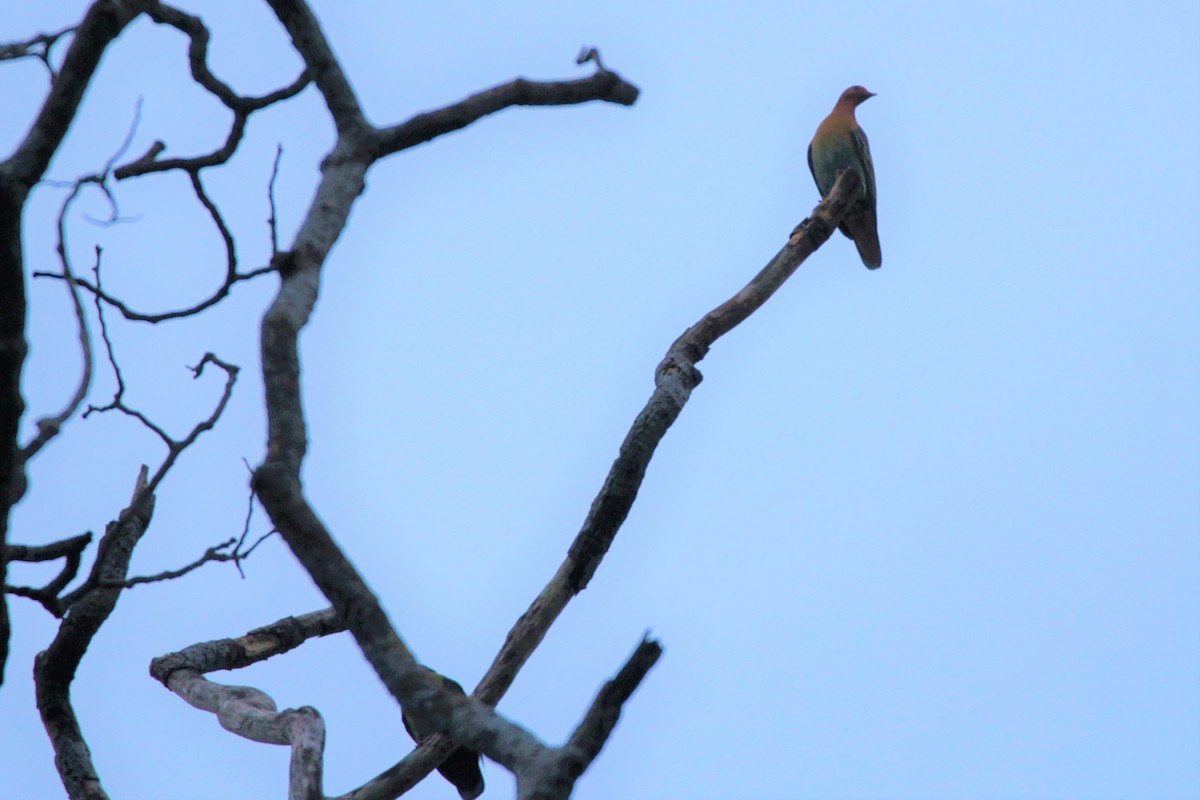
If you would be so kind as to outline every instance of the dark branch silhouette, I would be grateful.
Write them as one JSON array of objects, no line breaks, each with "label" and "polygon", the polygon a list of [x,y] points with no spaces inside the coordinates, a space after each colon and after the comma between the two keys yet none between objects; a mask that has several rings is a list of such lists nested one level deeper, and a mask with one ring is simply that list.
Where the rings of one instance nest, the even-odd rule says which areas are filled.
[{"label": "dark branch silhouette", "polygon": [[4,592],[34,600],[41,604],[52,615],[61,618],[63,611],[58,596],[77,575],[82,562],[83,551],[92,540],[93,534],[90,532],[46,545],[34,546],[8,544],[6,558],[9,563],[16,562],[38,563],[62,558],[64,563],[59,575],[39,589],[19,586],[4,586]]},{"label": "dark branch silhouette", "polygon": [[121,588],[104,588],[102,584],[119,582],[123,578],[134,548],[146,531],[154,508],[154,496],[147,483],[147,470],[144,466],[139,473],[130,504],[108,527],[98,546],[98,554],[89,583],[91,588],[70,605],[71,613],[65,617],[53,642],[35,658],[34,676],[38,708],[55,752],[56,765],[70,798],[106,798],[83,734],[70,702],[70,687],[79,666],[92,640],[114,609],[121,592]]},{"label": "dark branch silhouette", "polygon": [[76,26],[71,26],[54,33],[46,34],[40,34],[25,41],[6,44],[0,44],[0,61],[15,60],[30,57],[35,57],[44,64],[52,81],[57,75],[51,60],[51,52],[54,46],[62,39],[76,30]]},{"label": "dark branch silhouette", "polygon": [[[417,783],[458,746],[483,753],[515,774],[520,799],[565,798],[602,749],[629,699],[661,655],[661,645],[645,638],[617,675],[602,688],[567,741],[556,747],[493,710],[567,603],[588,585],[630,511],[654,451],[702,378],[696,366],[717,339],[751,315],[834,230],[860,188],[853,173],[845,174],[778,254],[740,291],[679,336],[655,371],[653,393],[634,421],[561,566],[513,627],[472,696],[448,690],[448,682],[420,665],[347,554],[340,548],[306,497],[301,475],[308,444],[301,392],[298,340],[314,311],[328,254],[343,233],[372,166],[384,158],[456,131],[510,107],[568,105],[597,101],[626,107],[636,102],[640,90],[604,64],[596,48],[584,48],[575,62],[594,65],[592,75],[572,80],[540,81],[517,78],[392,125],[373,126],[313,12],[303,0],[266,0],[303,62],[303,71],[292,83],[259,97],[245,97],[213,73],[208,62],[209,31],[199,18],[157,0],[96,0],[77,28],[32,128],[0,170],[0,500],[0,533],[7,533],[8,511],[25,491],[25,462],[40,451],[85,402],[92,370],[91,342],[79,289],[90,292],[115,387],[110,403],[88,406],[83,416],[116,411],[158,436],[167,452],[154,472],[143,466],[130,505],[106,527],[87,578],[72,590],[90,534],[37,548],[11,546],[0,563],[65,559],[61,573],[41,589],[5,586],[5,592],[37,601],[63,620],[52,644],[38,656],[35,671],[39,706],[64,784],[73,799],[106,797],[70,702],[70,685],[94,636],[114,609],[121,592],[139,584],[176,579],[210,562],[232,561],[237,567],[267,537],[276,531],[333,607],[252,631],[241,638],[196,644],[152,661],[151,674],[191,705],[215,714],[238,736],[291,747],[290,797],[322,798],[324,725],[316,709],[278,710],[270,695],[256,688],[220,685],[203,677],[214,670],[238,668],[289,652],[311,638],[347,631],[404,713],[435,734],[382,774],[344,796],[348,800],[390,800]],[[25,354],[25,277],[21,254],[21,221],[28,195],[58,150],[105,50],[139,14],[188,36],[187,59],[193,81],[219,100],[233,116],[223,144],[204,156],[164,156],[169,147],[159,139],[139,157],[121,165],[137,127],[99,173],[75,181],[59,215],[61,272],[34,274],[64,281],[72,294],[86,366],[79,386],[63,413],[46,419],[28,446],[16,445],[22,412],[20,373]],[[280,290],[262,317],[260,339],[268,447],[251,480],[252,492],[242,533],[210,548],[188,565],[141,577],[128,576],[133,549],[149,529],[157,488],[180,456],[221,418],[231,396],[239,368],[207,352],[191,371],[198,379],[210,365],[225,372],[225,386],[211,413],[180,437],[125,400],[127,388],[106,319],[114,308],[128,320],[159,323],[199,314],[224,300],[238,282],[276,271]],[[67,257],[66,213],[84,186],[96,185],[109,199],[112,223],[121,220],[113,183],[170,171],[182,170],[224,247],[223,280],[214,293],[184,309],[153,314],[136,310],[103,288],[99,247],[91,281],[76,275]],[[277,150],[267,191],[272,258],[268,266],[241,272],[232,228],[206,189],[205,170],[226,166],[241,144],[254,113],[303,92],[312,83],[338,132],[336,142],[323,161],[317,191],[290,246],[280,244],[275,198],[282,148]],[[50,50],[66,31],[0,48],[0,59],[36,56],[51,68]],[[247,546],[255,497],[269,515],[273,530]],[[7,645],[7,615],[0,612],[0,647]]]},{"label": "dark branch silhouette", "polygon": [[[93,3],[75,30],[62,62],[28,131],[9,158],[0,164],[0,303],[4,304],[0,316],[0,552],[7,541],[10,511],[26,492],[25,462],[18,441],[19,422],[25,409],[20,383],[22,369],[28,349],[25,339],[26,310],[22,228],[23,213],[30,190],[40,181],[63,140],[102,57],[109,45],[141,11],[145,2],[102,0]],[[10,632],[5,595],[0,592],[0,679],[2,683],[7,662]],[[6,561],[0,557],[0,585],[4,584]],[[48,43],[46,61],[49,66]]]}]

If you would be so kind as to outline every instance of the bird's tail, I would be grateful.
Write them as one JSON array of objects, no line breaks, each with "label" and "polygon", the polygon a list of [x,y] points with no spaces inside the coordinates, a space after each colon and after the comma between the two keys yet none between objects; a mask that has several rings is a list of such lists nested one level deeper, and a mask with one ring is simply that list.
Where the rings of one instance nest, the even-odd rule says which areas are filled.
[{"label": "bird's tail", "polygon": [[870,269],[876,269],[881,266],[882,260],[880,246],[877,235],[873,231],[871,236],[855,237],[855,243],[860,256],[865,266]]},{"label": "bird's tail", "polygon": [[874,209],[869,208],[863,210],[861,214],[856,214],[852,220],[849,216],[843,220],[842,230],[854,241],[861,259],[865,266],[870,269],[878,269],[881,265],[882,259]]}]

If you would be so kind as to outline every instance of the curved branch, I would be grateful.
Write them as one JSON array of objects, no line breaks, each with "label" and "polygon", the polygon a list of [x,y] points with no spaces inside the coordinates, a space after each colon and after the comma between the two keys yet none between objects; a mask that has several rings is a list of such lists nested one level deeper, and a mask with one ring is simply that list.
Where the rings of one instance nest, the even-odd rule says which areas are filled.
[{"label": "curved branch", "polygon": [[189,37],[188,61],[193,79],[233,112],[233,120],[225,142],[219,149],[207,155],[187,158],[181,157],[157,160],[161,148],[117,169],[114,174],[118,180],[174,169],[183,169],[190,172],[226,163],[236,150],[244,134],[249,115],[253,112],[294,96],[304,89],[310,81],[307,71],[302,72],[290,85],[259,97],[245,97],[238,94],[227,84],[215,76],[207,64],[207,52],[211,34],[200,18],[168,5],[156,3],[146,12],[156,23],[170,25]]},{"label": "curved branch", "polygon": [[[147,322],[152,324],[196,315],[219,302],[229,295],[235,283],[256,278],[276,271],[275,266],[265,266],[243,273],[238,273],[224,283],[211,296],[188,308],[154,314],[137,311],[118,298],[107,293],[95,283],[83,278],[74,278],[74,283],[88,291],[97,299],[113,307],[125,318],[131,321]],[[35,270],[32,277],[65,280],[66,275]]]},{"label": "curved branch", "polygon": [[56,72],[50,60],[52,48],[62,37],[75,32],[78,26],[70,26],[55,33],[49,34],[41,34],[25,41],[0,45],[0,61],[11,60],[16,60],[27,57],[36,57],[45,65],[52,81],[56,78]]},{"label": "curved branch", "polygon": [[293,97],[305,88],[309,82],[308,74],[301,74],[292,84],[258,98],[236,97],[236,103],[230,107],[233,113],[233,119],[225,143],[215,151],[206,155],[191,157],[178,157],[159,160],[158,156],[166,146],[159,142],[145,155],[116,169],[113,174],[118,181],[143,175],[177,169],[195,172],[204,168],[225,164],[234,155],[243,136],[251,113],[274,103]]},{"label": "curved branch", "polygon": [[207,65],[207,51],[211,34],[200,18],[168,5],[158,3],[146,13],[155,23],[169,25],[190,38],[188,54],[189,66],[193,79],[228,107],[235,108],[243,104],[243,98],[236,94],[230,86],[216,77]]},{"label": "curved branch", "polygon": [[63,558],[64,564],[58,575],[43,587],[38,589],[16,586],[4,586],[4,592],[34,600],[40,604],[51,614],[61,618],[63,610],[58,594],[77,576],[81,564],[83,551],[93,538],[91,532],[46,545],[32,546],[8,544],[5,558],[7,562],[25,562],[34,563]]},{"label": "curved branch", "polygon": [[640,91],[616,73],[601,69],[588,78],[570,81],[556,81],[540,82],[519,78],[475,94],[449,106],[417,115],[403,123],[379,130],[377,138],[377,155],[383,156],[427,142],[439,136],[463,128],[488,115],[512,106],[555,105],[577,104],[592,101],[604,101],[629,106],[636,101]]},{"label": "curved branch", "polygon": [[214,152],[202,156],[169,158],[160,160],[155,157],[139,159],[119,167],[113,172],[118,181],[147,174],[177,169],[192,171],[226,163],[236,151],[244,134],[248,116],[247,112],[234,110],[230,130],[224,144]]},{"label": "curved branch", "polygon": [[[60,209],[57,226],[58,234],[57,251],[75,313],[83,364],[83,373],[75,392],[62,411],[57,415],[40,419],[37,424],[38,433],[21,451],[21,459],[25,463],[38,452],[59,433],[63,424],[77,411],[84,399],[91,384],[93,365],[90,336],[84,309],[70,264],[67,245],[66,221],[67,213],[86,181],[77,181]],[[97,271],[101,255],[101,250],[97,245],[95,249]],[[103,186],[102,179],[95,182]]]},{"label": "curved branch", "polygon": [[23,186],[26,191],[40,179],[65,136],[93,75],[106,48],[147,5],[147,0],[100,0],[91,4],[68,48],[59,76],[54,82],[29,132],[9,159],[0,166],[0,170]]},{"label": "curved branch", "polygon": [[217,715],[223,728],[247,739],[266,744],[291,745],[288,800],[323,800],[322,782],[325,730],[323,720],[317,710],[309,706],[281,711],[270,696],[251,687],[222,685],[209,681],[196,672],[184,668],[172,673],[167,682],[168,688],[194,707]]},{"label": "curved branch", "polygon": [[[226,254],[226,270],[223,282],[212,295],[190,307],[161,313],[148,313],[137,311],[121,300],[103,291],[98,276],[95,283],[73,276],[69,279],[76,285],[88,290],[98,301],[102,301],[116,309],[128,320],[156,324],[164,321],[193,316],[218,303],[228,296],[236,283],[276,271],[274,266],[261,267],[245,273],[237,273],[236,243],[218,208],[205,190],[201,181],[198,168],[186,168],[187,172],[197,198],[207,211],[221,238]],[[63,273],[50,273],[36,270],[32,276],[67,280],[65,269]]]},{"label": "curved branch", "polygon": [[305,63],[307,74],[312,77],[327,106],[340,138],[350,132],[360,130],[366,126],[365,118],[358,100],[315,16],[304,0],[266,0],[288,33],[295,48]]},{"label": "curved branch", "polygon": [[202,676],[207,672],[241,668],[289,651],[311,638],[325,636],[345,630],[345,626],[329,608],[297,617],[289,617],[250,632],[241,637],[202,643],[154,659],[150,666],[151,675],[170,690],[195,707],[216,714],[222,726],[239,736],[263,743],[290,745],[292,749],[289,797],[322,800],[324,725],[319,713],[309,706],[277,713],[277,706],[268,695],[252,687],[228,686],[209,681]]}]

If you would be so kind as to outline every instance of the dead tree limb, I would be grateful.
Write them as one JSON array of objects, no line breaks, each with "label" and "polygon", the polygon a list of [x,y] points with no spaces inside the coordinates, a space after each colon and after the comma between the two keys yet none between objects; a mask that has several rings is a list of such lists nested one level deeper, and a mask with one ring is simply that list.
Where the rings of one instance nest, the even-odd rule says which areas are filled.
[{"label": "dead tree limb", "polygon": [[[322,177],[313,202],[290,250],[280,260],[281,283],[278,295],[263,317],[261,337],[263,371],[268,419],[268,446],[265,460],[255,472],[253,484],[262,503],[291,550],[346,623],[361,650],[391,694],[409,714],[428,723],[430,729],[448,732],[461,744],[482,752],[518,775],[548,749],[525,730],[493,713],[487,706],[442,690],[422,670],[357,570],[334,541],[305,498],[299,471],[307,448],[306,427],[300,399],[298,336],[310,317],[317,297],[320,272],[331,248],[344,229],[352,206],[363,190],[366,172],[377,157],[396,150],[380,146],[381,133],[367,124],[361,106],[309,7],[300,0],[267,0],[290,36],[328,109],[337,130],[337,143],[322,165]],[[613,77],[597,81],[571,82],[570,90],[546,99],[550,104],[612,99]],[[503,98],[497,108],[522,99],[517,89]],[[424,140],[461,126],[454,125],[425,136]],[[497,109],[487,106],[478,116]]]},{"label": "dead tree limb", "polygon": [[472,95],[450,106],[417,115],[403,123],[378,131],[375,154],[380,157],[427,142],[439,136],[461,129],[486,116],[513,106],[564,105],[600,100],[627,106],[636,102],[639,90],[616,73],[601,69],[589,77],[572,81],[545,82],[519,78]]},{"label": "dead tree limb", "polygon": [[[713,343],[764,304],[789,276],[831,235],[860,190],[862,183],[855,172],[841,174],[828,195],[792,233],[788,242],[747,285],[684,332],[669,348],[655,372],[655,391],[635,419],[580,530],[558,570],[509,631],[503,645],[471,696],[486,704],[495,706],[507,691],[516,676],[571,599],[586,588],[632,506],[653,453],[702,377],[694,365],[704,357]],[[367,783],[337,800],[391,800],[430,771],[455,746],[448,741],[432,740]]]},{"label": "dead tree limb", "polygon": [[64,37],[76,31],[76,26],[71,26],[54,33],[41,34],[24,41],[5,44],[0,44],[0,61],[11,60],[17,60],[28,57],[35,57],[43,63],[47,70],[52,81],[56,78],[57,73],[51,61],[51,52],[55,45]]},{"label": "dead tree limb", "polygon": [[249,687],[218,684],[202,677],[207,672],[240,668],[289,651],[311,638],[329,635],[346,629],[330,609],[295,617],[289,617],[250,632],[241,637],[198,644],[152,660],[150,674],[194,707],[216,714],[223,728],[241,736],[261,743],[288,745],[292,750],[288,797],[297,800],[323,800],[322,789],[324,726],[320,713],[308,706],[279,712],[272,698],[259,690]]},{"label": "dead tree limb", "polygon": [[662,654],[662,648],[658,643],[645,637],[616,676],[601,689],[590,708],[565,745],[555,751],[544,767],[531,779],[527,779],[518,784],[518,800],[551,800],[569,795],[571,788],[599,754],[614,729],[624,705]]},{"label": "dead tree limb", "polygon": [[[64,138],[106,48],[145,7],[150,0],[98,0],[91,5],[72,36],[57,77],[53,81],[32,125],[11,156],[0,164],[0,309],[0,431],[0,585],[4,584],[5,559],[2,555],[7,536],[10,509],[26,493],[26,476],[18,442],[19,423],[24,410],[19,380],[27,351],[25,337],[26,301],[21,218],[30,189],[41,179]],[[9,621],[4,595],[0,592],[0,683],[8,655]]]},{"label": "dead tree limb", "polygon": [[[108,797],[102,787],[70,700],[70,687],[78,667],[92,640],[114,609],[122,589],[96,587],[79,600],[64,619],[53,642],[35,658],[34,676],[38,709],[54,749],[56,766],[71,800],[102,800]],[[131,503],[107,529],[98,546],[97,560],[93,568],[94,584],[123,581],[134,548],[148,527],[154,505],[154,495],[148,488],[146,467],[142,467],[135,486]]]},{"label": "dead tree limb", "polygon": [[210,33],[200,18],[165,4],[155,3],[147,9],[147,15],[157,23],[174,27],[189,38],[188,60],[193,80],[212,94],[233,113],[233,119],[225,142],[214,152],[201,156],[158,159],[161,148],[117,169],[114,174],[118,181],[142,175],[174,169],[182,169],[194,175],[201,169],[226,163],[236,151],[243,137],[250,115],[256,111],[299,94],[309,84],[309,76],[303,72],[289,85],[261,97],[245,97],[238,94],[227,84],[216,77],[207,64],[207,53]]},{"label": "dead tree limb", "polygon": [[63,558],[64,564],[58,575],[44,586],[40,588],[7,585],[3,587],[3,592],[36,601],[55,617],[61,618],[63,611],[60,606],[59,595],[77,575],[82,562],[82,554],[94,535],[90,532],[46,545],[33,546],[8,544],[5,558],[10,562],[36,563]]}]

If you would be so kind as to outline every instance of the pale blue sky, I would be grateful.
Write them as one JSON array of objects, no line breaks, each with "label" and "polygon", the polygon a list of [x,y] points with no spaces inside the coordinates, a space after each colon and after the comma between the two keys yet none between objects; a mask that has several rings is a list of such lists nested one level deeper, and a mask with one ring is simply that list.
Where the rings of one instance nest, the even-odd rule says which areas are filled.
[{"label": "pale blue sky", "polygon": [[[306,491],[421,659],[470,687],[565,553],[672,339],[755,274],[818,200],[803,155],[813,129],[850,83],[879,93],[859,110],[876,160],[883,269],[869,273],[840,234],[823,247],[761,311],[719,343],[700,367],[706,377],[654,458],[635,509],[589,589],[572,603],[499,708],[549,742],[560,742],[648,627],[667,648],[575,797],[608,798],[1200,798],[1200,12],[1194,2],[977,6],[953,3],[315,3],[316,10],[372,120],[390,124],[513,77],[572,78],[584,43],[644,91],[636,105],[509,110],[376,166],[329,263],[302,353],[311,445]],[[73,696],[107,790],[123,800],[283,796],[287,751],[234,737],[146,676],[152,656],[324,606],[280,541],[269,541],[246,566],[247,581],[222,566],[127,594],[85,659]],[[263,437],[256,327],[275,280],[245,284],[213,315],[155,328],[118,322],[114,332],[134,403],[180,433],[218,396],[215,376],[194,384],[184,368],[209,350],[244,367],[227,419],[185,456],[161,491],[152,529],[133,560],[139,574],[181,565],[241,529],[248,461],[261,461]],[[183,37],[141,20],[113,45],[51,177],[65,180],[97,169],[124,137],[138,95],[146,98],[134,153],[163,138],[173,156],[208,152],[223,140],[227,116],[187,80]],[[185,305],[218,285],[223,254],[179,175],[122,183],[121,209],[141,221],[103,230],[76,219],[71,246],[80,270],[102,243],[108,288],[146,310]],[[315,705],[328,721],[326,793],[350,790],[408,751],[398,712],[346,636],[214,680],[257,686],[284,706]],[[127,501],[139,465],[162,457],[154,439],[114,416],[78,421],[31,466],[31,492],[13,517],[13,541],[35,544],[102,527]],[[256,118],[231,169],[205,175],[252,268],[267,259],[265,187],[276,142],[284,145],[279,208],[286,243],[309,201],[332,128],[313,90]],[[14,648],[0,700],[0,799],[62,796],[27,675],[56,624],[30,602],[13,599]],[[244,94],[288,83],[299,67],[273,17],[255,3],[212,0],[187,5],[212,25],[214,68]],[[58,410],[76,380],[78,356],[63,287],[38,281],[30,289],[29,419]],[[9,153],[46,87],[38,63],[0,63],[0,148]],[[84,2],[6,7],[0,40],[15,40],[77,20]],[[29,269],[53,268],[52,219],[61,191],[38,190],[27,221]],[[487,764],[488,798],[512,796],[507,772]],[[435,776],[408,796],[453,799],[452,788]],[[103,371],[91,399],[103,403],[112,383]],[[12,578],[38,580],[49,571],[16,567]]]}]

